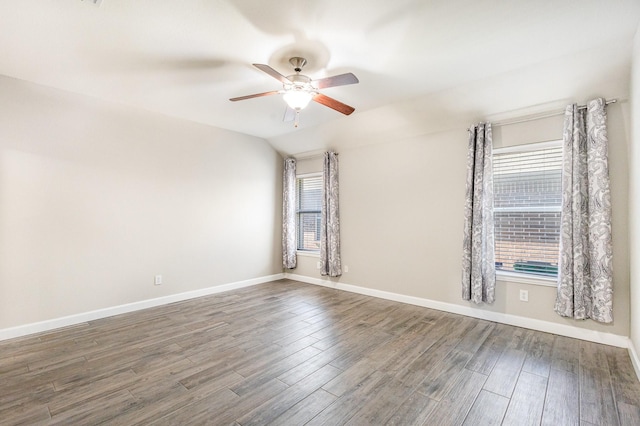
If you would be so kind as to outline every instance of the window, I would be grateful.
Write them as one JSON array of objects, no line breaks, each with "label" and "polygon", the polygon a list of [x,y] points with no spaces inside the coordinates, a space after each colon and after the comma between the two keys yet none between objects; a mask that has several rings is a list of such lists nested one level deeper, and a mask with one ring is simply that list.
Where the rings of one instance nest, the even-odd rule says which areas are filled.
[{"label": "window", "polygon": [[557,276],[558,270],[559,241],[560,237],[562,148],[561,141],[507,148],[495,149],[493,155],[494,193],[495,253],[497,270],[551,277]]},{"label": "window", "polygon": [[320,247],[321,223],[322,191],[322,174],[315,174],[301,176],[297,178],[296,189],[297,198],[296,203],[297,250],[304,251],[319,251]]}]

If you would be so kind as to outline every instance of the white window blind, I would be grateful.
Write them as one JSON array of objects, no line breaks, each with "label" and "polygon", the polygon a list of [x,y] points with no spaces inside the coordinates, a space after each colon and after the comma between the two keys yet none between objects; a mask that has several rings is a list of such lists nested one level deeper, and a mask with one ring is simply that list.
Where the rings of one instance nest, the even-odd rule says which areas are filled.
[{"label": "white window blind", "polygon": [[561,203],[562,199],[561,188],[562,150],[561,141],[552,143],[538,144],[520,147],[515,151],[511,149],[494,149],[493,165],[494,169],[494,210],[496,270],[548,276],[557,276],[558,265]]},{"label": "white window blind", "polygon": [[322,175],[312,175],[314,176],[300,177],[297,180],[297,249],[308,251],[319,251],[320,247],[321,219],[322,195]]}]

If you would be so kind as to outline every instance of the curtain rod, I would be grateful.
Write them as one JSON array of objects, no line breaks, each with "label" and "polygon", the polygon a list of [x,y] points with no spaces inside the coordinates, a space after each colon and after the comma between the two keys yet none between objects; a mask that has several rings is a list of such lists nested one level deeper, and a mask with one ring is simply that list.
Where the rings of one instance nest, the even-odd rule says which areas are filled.
[{"label": "curtain rod", "polygon": [[[491,124],[494,126],[502,126],[522,123],[551,117],[564,114],[566,110],[559,110],[555,111],[549,112],[533,116],[521,118],[516,118],[511,120],[499,121]],[[611,99],[605,101],[605,105],[607,105],[618,102],[618,99]],[[577,109],[586,109],[588,105],[579,105]],[[472,129],[471,127],[466,130],[471,131]]]}]

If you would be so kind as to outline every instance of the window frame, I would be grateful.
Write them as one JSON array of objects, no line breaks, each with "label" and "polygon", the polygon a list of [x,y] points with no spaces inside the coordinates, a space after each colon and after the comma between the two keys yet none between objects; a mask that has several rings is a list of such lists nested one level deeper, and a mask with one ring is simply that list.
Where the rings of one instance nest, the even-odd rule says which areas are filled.
[{"label": "window frame", "polygon": [[[297,174],[296,177],[296,254],[298,255],[314,257],[320,257],[320,249],[315,250],[309,249],[300,248],[299,244],[300,244],[299,238],[300,234],[300,213],[299,209],[298,188],[298,183],[300,179],[314,178],[318,177],[322,178],[323,174],[322,172],[310,172],[312,173]],[[312,213],[321,213],[321,209],[317,211],[313,211]]]},{"label": "window frame", "polygon": [[[496,280],[506,282],[528,284],[552,287],[557,287],[558,277],[547,276],[530,274],[514,271],[496,270]],[[556,139],[550,141],[536,142],[503,147],[495,147],[492,151],[493,156],[501,154],[527,152],[550,148],[563,147],[563,139]],[[494,207],[494,212],[496,211]]]}]

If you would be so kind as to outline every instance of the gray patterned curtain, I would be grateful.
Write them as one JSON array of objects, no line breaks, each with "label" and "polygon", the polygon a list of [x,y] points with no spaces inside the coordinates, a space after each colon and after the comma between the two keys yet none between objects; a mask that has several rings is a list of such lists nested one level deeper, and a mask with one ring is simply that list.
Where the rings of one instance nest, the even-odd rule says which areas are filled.
[{"label": "gray patterned curtain", "polygon": [[283,215],[282,234],[283,268],[290,269],[295,269],[297,260],[296,255],[296,160],[293,158],[287,158],[284,163],[283,184]]},{"label": "gray patterned curtain", "polygon": [[469,146],[467,161],[467,174],[463,248],[463,257],[462,298],[478,304],[482,302],[493,303],[495,299],[495,263],[494,240],[493,201],[492,138],[491,123],[480,123],[470,129]]},{"label": "gray patterned curtain", "polygon": [[321,220],[321,236],[320,255],[321,275],[335,277],[342,275],[340,251],[339,197],[338,170],[338,154],[334,152],[328,152],[324,154],[323,173],[323,194]]},{"label": "gray patterned curtain", "polygon": [[586,109],[573,105],[568,105],[565,112],[562,184],[562,209],[558,288],[555,310],[559,315],[579,319],[591,318],[607,324],[613,321],[611,209],[608,164],[608,142],[606,122],[605,100],[600,98],[589,102]]}]

